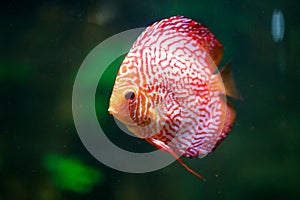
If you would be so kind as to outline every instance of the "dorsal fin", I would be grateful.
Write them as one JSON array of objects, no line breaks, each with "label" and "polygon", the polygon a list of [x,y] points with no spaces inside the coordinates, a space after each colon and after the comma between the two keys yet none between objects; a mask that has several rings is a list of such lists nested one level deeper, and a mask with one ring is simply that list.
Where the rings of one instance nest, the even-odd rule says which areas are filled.
[{"label": "dorsal fin", "polygon": [[187,18],[183,16],[172,16],[174,17],[167,18],[155,23],[149,27],[147,29],[145,33],[145,37],[140,38],[142,39],[146,38],[148,40],[149,33],[153,32],[153,30],[155,30],[159,29],[163,31],[167,31],[174,30],[178,32],[182,33],[188,37],[192,37],[193,41],[194,40],[209,53],[210,56],[214,61],[217,66],[220,62],[222,58],[223,54],[223,48],[222,44],[218,41],[215,35],[206,27],[202,24],[191,19]]},{"label": "dorsal fin", "polygon": [[218,41],[215,35],[206,27],[202,24],[191,19],[187,18],[183,16],[175,16],[168,19],[166,20],[173,21],[174,21],[174,25],[172,28],[176,29],[176,31],[186,33],[192,35],[204,49],[208,52],[215,63],[217,65],[219,64],[222,58],[223,54],[223,48],[222,44]]}]

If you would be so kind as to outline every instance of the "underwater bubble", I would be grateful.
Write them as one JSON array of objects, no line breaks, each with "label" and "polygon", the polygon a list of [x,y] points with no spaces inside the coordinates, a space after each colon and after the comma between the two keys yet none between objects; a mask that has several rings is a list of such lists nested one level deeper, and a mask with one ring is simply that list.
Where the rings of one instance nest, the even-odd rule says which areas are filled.
[{"label": "underwater bubble", "polygon": [[272,16],[271,23],[271,31],[273,39],[274,42],[278,42],[282,40],[284,36],[285,25],[284,20],[283,14],[281,10],[277,10],[275,9]]}]

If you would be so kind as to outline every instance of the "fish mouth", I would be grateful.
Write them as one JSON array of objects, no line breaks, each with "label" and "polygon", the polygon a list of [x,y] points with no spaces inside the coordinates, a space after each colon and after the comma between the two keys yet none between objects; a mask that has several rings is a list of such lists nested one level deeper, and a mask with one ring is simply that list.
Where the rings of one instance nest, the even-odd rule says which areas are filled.
[{"label": "fish mouth", "polygon": [[114,112],[112,108],[109,107],[108,112],[112,115],[117,114],[117,112]]}]

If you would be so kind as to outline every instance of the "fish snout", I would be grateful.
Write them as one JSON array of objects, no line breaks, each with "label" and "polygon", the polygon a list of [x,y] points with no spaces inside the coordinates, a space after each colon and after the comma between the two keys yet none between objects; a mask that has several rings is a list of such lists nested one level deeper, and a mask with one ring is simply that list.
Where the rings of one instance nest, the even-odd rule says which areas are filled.
[{"label": "fish snout", "polygon": [[113,115],[113,111],[110,107],[108,110],[108,112],[112,115]]},{"label": "fish snout", "polygon": [[114,115],[118,113],[116,110],[114,110],[111,106],[108,108],[108,112],[112,115]]}]

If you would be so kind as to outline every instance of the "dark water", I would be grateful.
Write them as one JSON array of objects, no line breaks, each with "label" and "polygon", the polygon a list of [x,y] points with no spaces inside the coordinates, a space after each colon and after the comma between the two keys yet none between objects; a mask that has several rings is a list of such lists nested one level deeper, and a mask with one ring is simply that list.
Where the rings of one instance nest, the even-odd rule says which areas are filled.
[{"label": "dark water", "polygon": [[[1,4],[0,56],[1,107],[0,150],[0,199],[118,199],[245,199],[298,199],[300,194],[299,190],[300,166],[300,128],[299,121],[300,101],[299,86],[300,17],[299,13],[300,3],[296,1],[189,1],[164,1],[38,1],[34,2],[10,1]],[[238,113],[236,123],[230,135],[214,153],[202,159],[184,159],[191,167],[206,177],[207,181],[203,182],[187,172],[177,162],[156,172],[138,174],[121,172],[105,166],[90,154],[82,143],[75,128],[72,113],[72,90],[76,74],[81,64],[90,51],[106,38],[125,30],[149,25],[154,22],[174,15],[183,15],[203,23],[215,33],[224,46],[225,53],[222,64],[232,60],[232,70],[238,87],[243,97],[243,101],[232,101]],[[96,106],[97,116],[108,136],[118,146],[129,150],[134,147],[136,153],[152,149],[148,144],[124,134],[116,125],[112,117],[107,113],[108,101],[121,58],[113,63],[105,72],[99,83],[96,95]],[[271,32],[271,19],[275,9],[282,11],[285,22],[285,33],[282,41],[274,42]]]}]

